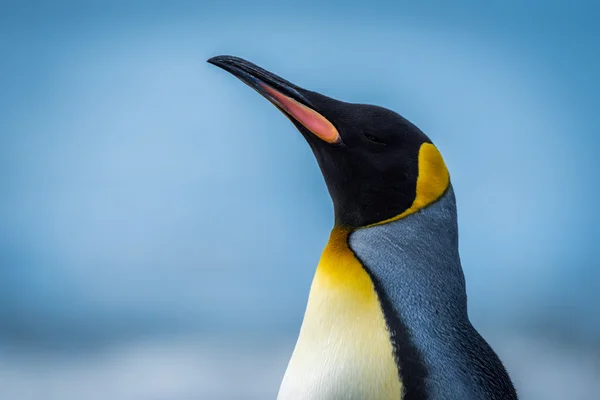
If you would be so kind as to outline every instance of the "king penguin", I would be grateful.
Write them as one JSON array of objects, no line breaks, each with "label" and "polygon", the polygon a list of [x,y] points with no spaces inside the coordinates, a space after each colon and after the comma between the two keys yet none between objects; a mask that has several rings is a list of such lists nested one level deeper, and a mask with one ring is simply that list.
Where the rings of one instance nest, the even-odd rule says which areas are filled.
[{"label": "king penguin", "polygon": [[243,59],[230,56],[217,56],[207,61],[232,74],[261,94],[287,116],[305,138],[315,155],[334,205],[334,226],[315,272],[300,333],[278,393],[278,400],[517,400],[516,391],[498,356],[472,325],[468,317],[465,282],[458,251],[458,233],[455,197],[446,165],[439,151],[419,128],[395,112],[378,106],[342,102],[299,87]]}]

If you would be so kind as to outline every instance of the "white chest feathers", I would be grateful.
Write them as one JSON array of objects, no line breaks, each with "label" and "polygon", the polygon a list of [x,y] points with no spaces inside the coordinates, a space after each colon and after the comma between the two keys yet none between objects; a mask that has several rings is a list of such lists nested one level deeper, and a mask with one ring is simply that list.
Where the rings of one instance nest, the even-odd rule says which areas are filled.
[{"label": "white chest feathers", "polygon": [[393,350],[383,313],[372,282],[368,275],[347,245],[347,232],[340,229],[334,229],[320,262],[313,281],[304,319],[297,343],[280,388],[277,400],[401,400],[402,387],[393,354]]}]

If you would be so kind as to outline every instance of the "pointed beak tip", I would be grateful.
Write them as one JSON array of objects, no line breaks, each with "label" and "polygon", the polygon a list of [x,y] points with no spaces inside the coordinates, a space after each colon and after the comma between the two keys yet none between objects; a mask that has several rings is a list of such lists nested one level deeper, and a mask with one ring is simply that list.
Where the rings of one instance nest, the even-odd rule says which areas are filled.
[{"label": "pointed beak tip", "polygon": [[220,55],[222,56],[215,56],[210,58],[205,62],[212,64],[216,66],[220,66],[225,60],[227,57],[228,56],[224,56]]},{"label": "pointed beak tip", "polygon": [[220,55],[209,58],[207,61],[209,63],[221,67],[225,65],[237,65],[250,64],[249,62],[241,58],[229,55]]}]

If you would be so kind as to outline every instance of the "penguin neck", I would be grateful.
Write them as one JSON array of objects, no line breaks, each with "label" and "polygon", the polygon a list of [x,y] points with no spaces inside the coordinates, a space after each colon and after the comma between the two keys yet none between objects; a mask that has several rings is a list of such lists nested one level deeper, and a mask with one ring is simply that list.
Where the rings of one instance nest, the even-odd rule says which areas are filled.
[{"label": "penguin neck", "polygon": [[517,399],[507,374],[497,356],[468,321],[465,283],[458,252],[458,240],[455,199],[451,186],[436,202],[414,213],[387,223],[356,230],[339,227],[334,228],[316,271],[299,337],[280,389],[278,399],[316,398],[326,400],[341,399],[382,399],[427,400],[445,398],[472,400],[477,399]]},{"label": "penguin neck", "polygon": [[450,325],[467,316],[466,293],[465,282],[458,250],[458,234],[456,204],[452,186],[449,186],[446,192],[435,202],[416,212],[391,222],[359,229],[351,233],[349,240],[349,246],[371,277],[384,307],[391,307],[386,312],[392,312],[403,319],[430,317],[438,325]]},{"label": "penguin neck", "polygon": [[468,358],[464,337],[472,338],[482,350],[482,358],[487,350],[468,320],[465,282],[458,251],[458,233],[455,198],[451,185],[447,191],[435,202],[416,212],[400,219],[387,223],[357,230],[352,233],[349,240],[350,247],[371,277],[385,316],[407,399],[436,398],[477,398],[475,385],[465,370],[469,371],[472,360]]}]

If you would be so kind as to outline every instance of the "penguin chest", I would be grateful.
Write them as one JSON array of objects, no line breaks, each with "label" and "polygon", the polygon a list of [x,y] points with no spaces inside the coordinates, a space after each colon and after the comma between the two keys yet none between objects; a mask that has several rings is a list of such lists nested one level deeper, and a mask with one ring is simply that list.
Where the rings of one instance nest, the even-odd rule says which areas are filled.
[{"label": "penguin chest", "polygon": [[280,388],[278,400],[307,399],[323,400],[346,399],[401,400],[402,388],[387,327],[373,283],[365,270],[347,246],[345,240],[338,246],[333,246],[330,240],[317,269],[312,285],[305,315],[297,343]]}]

